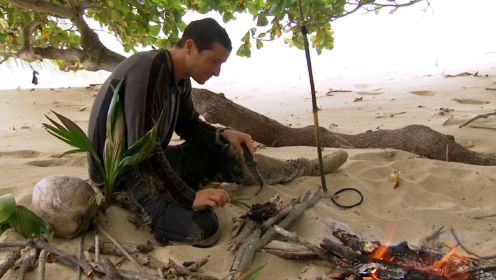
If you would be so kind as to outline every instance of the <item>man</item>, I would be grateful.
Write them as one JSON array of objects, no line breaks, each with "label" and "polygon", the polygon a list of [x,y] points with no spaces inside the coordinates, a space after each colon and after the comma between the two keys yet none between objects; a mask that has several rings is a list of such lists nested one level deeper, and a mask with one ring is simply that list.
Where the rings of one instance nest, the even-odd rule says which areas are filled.
[{"label": "man", "polygon": [[[201,120],[192,103],[190,77],[201,85],[213,76],[219,76],[222,64],[228,60],[232,47],[228,34],[214,19],[207,18],[191,22],[185,29],[182,38],[172,50],[155,50],[136,54],[121,62],[101,88],[92,108],[88,132],[90,138],[99,153],[102,154],[105,140],[106,117],[113,91],[111,85],[115,85],[125,77],[125,84],[120,96],[123,104],[127,133],[126,143],[128,147],[158,123],[158,137],[156,147],[149,158],[136,166],[125,171],[118,183],[118,189],[129,194],[135,212],[142,213],[148,222],[155,237],[159,242],[178,241],[189,242],[197,246],[208,246],[213,244],[219,236],[219,227],[217,217],[212,209],[223,206],[230,201],[228,192],[217,188],[200,188],[211,180],[244,183],[252,182],[243,164],[241,144],[245,144],[254,155],[252,140],[248,134],[231,129],[217,128]],[[95,184],[103,184],[102,177],[90,156],[89,161],[90,177]],[[294,161],[282,167],[283,172],[304,174]],[[174,131],[185,141],[182,145],[169,146]]]}]

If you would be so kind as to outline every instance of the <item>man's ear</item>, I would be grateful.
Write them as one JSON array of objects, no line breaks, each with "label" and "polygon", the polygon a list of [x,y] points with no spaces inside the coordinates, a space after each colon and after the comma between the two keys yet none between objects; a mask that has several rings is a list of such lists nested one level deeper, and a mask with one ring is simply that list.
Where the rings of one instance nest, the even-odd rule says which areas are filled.
[{"label": "man's ear", "polygon": [[191,39],[187,39],[189,40],[186,40],[184,47],[189,55],[190,54],[194,51],[194,50],[196,47],[196,43]]}]

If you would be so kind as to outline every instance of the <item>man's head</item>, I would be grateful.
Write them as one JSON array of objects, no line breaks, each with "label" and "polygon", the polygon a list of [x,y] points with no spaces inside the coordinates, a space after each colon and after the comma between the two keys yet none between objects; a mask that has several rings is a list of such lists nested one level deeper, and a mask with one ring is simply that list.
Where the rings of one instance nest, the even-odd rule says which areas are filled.
[{"label": "man's head", "polygon": [[175,47],[185,50],[187,54],[186,65],[188,74],[197,82],[202,84],[208,80],[213,75],[218,76],[220,73],[221,64],[227,60],[232,49],[231,41],[225,29],[218,24],[213,18],[207,18],[199,20],[192,21],[185,29],[181,39]]}]

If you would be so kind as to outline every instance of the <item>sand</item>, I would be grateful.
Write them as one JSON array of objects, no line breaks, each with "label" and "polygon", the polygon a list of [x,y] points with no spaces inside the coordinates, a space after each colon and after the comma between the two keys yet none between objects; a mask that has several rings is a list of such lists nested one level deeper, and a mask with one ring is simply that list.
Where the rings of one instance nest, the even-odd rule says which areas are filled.
[{"label": "sand", "polygon": [[[342,209],[326,200],[320,201],[288,228],[316,245],[330,235],[329,222],[340,222],[364,238],[392,243],[406,241],[413,245],[419,245],[424,237],[440,227],[445,227],[437,242],[445,244],[445,250],[457,243],[449,229],[454,230],[465,248],[482,256],[496,253],[496,216],[478,220],[473,217],[495,214],[496,166],[480,166],[426,159],[410,153],[391,149],[348,149],[349,160],[335,172],[325,176],[330,193],[344,187],[355,187],[364,194],[363,205],[350,209]],[[478,120],[463,128],[457,127],[475,115],[493,112],[496,101],[496,79],[493,72],[481,73],[477,75],[449,77],[440,74],[363,82],[350,78],[329,81],[318,85],[320,125],[337,132],[354,134],[369,130],[398,128],[411,124],[423,124],[443,133],[454,135],[457,142],[479,152],[492,153],[496,152],[496,116]],[[30,207],[32,190],[37,181],[48,175],[70,175],[87,179],[86,158],[82,153],[58,158],[69,147],[48,134],[41,126],[51,109],[72,119],[83,128],[87,127],[89,113],[97,88],[63,88],[48,89],[0,91],[0,168],[2,172],[0,194],[13,193],[18,203]],[[312,124],[311,106],[307,88],[283,88],[270,92],[260,88],[248,93],[228,87],[223,90],[228,98],[288,125],[297,127]],[[210,256],[209,262],[202,268],[202,272],[218,277],[226,277],[234,257],[226,250],[233,218],[244,211],[236,206],[227,206],[217,210],[223,231],[219,243],[207,250],[183,245],[157,246],[152,254],[164,262],[171,258],[179,262]],[[325,278],[331,269],[326,262],[313,260],[298,261],[286,260],[260,251],[255,256],[253,267],[267,263],[259,279],[313,279],[320,275]],[[249,196],[252,203],[262,202],[278,192],[285,200],[300,196],[308,190],[315,191],[320,187],[320,177],[301,177],[283,185],[271,185],[255,198],[257,187],[223,186],[234,195]],[[127,220],[125,211],[111,206],[105,214],[100,214],[99,223],[119,241],[139,243],[154,239],[146,229],[136,229]],[[285,147],[281,148],[262,148],[257,152],[284,159],[302,156],[312,158],[317,155],[314,147]],[[48,264],[47,279],[75,279],[75,270],[59,264]],[[53,244],[75,254],[81,237],[72,240],[52,239]],[[399,187],[394,188],[388,176],[395,170],[401,171]],[[88,247],[93,239],[93,232],[88,232],[85,243]],[[15,238],[15,233],[7,232],[0,240]],[[350,203],[355,197],[344,195],[341,201]],[[124,263],[124,268],[134,269],[132,265]],[[325,148],[324,155],[335,149]]]}]

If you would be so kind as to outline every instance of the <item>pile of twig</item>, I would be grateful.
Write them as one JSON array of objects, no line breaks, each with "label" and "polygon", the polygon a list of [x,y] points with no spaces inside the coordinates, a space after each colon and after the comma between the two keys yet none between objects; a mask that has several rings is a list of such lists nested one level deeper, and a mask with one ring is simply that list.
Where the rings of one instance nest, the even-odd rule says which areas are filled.
[{"label": "pile of twig", "polygon": [[[105,275],[105,279],[135,279],[146,280],[177,279],[181,277],[185,279],[194,279],[213,280],[217,278],[198,272],[199,268],[208,262],[208,258],[204,258],[197,261],[191,261],[180,264],[170,259],[165,263],[147,254],[154,249],[150,242],[145,244],[122,244],[113,239],[103,228],[98,227],[99,232],[103,233],[110,241],[100,242],[99,235],[95,233],[95,244],[83,251],[84,258],[74,256],[50,244],[43,237],[34,237],[23,241],[1,242],[0,248],[15,248],[0,265],[0,278],[10,269],[17,279],[24,279],[24,274],[37,268],[37,279],[45,279],[45,264],[56,262],[73,267],[88,277],[94,276]],[[121,262],[128,260],[136,266],[138,271],[142,271],[146,268],[156,273],[148,273],[126,270],[118,268]],[[120,256],[121,260],[113,263],[107,255]]]}]

